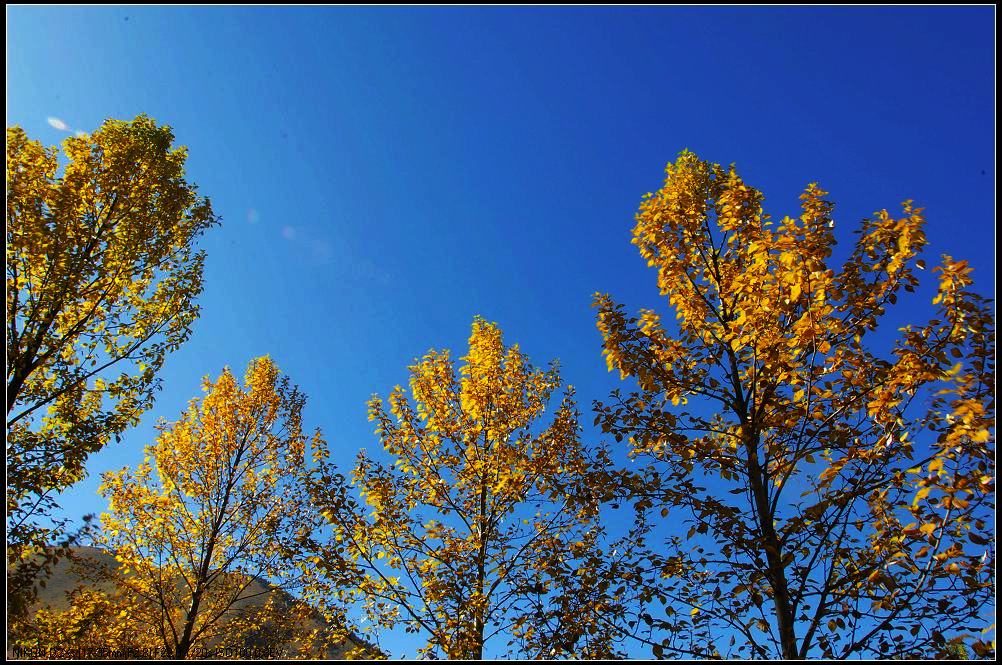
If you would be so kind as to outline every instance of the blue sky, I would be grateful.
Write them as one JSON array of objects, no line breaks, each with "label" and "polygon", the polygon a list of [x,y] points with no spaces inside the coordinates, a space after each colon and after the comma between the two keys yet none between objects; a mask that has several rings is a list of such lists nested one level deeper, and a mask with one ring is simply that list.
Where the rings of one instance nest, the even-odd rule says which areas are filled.
[{"label": "blue sky", "polygon": [[95,493],[100,472],[139,462],[157,417],[176,418],[186,401],[199,394],[200,378],[229,365],[241,374],[251,357],[269,353],[308,395],[307,425],[321,427],[345,470],[360,447],[378,448],[364,403],[407,380],[406,365],[432,347],[463,350],[475,313],[494,321],[539,365],[558,357],[586,412],[619,383],[605,368],[590,301],[595,290],[607,291],[630,309],[660,305],[654,278],[628,240],[640,196],[661,186],[664,165],[684,147],[721,164],[735,162],[745,179],[765,192],[767,209],[777,217],[795,211],[803,185],[818,180],[837,203],[837,235],[846,245],[859,218],[912,197],[927,210],[930,264],[941,252],[971,261],[980,293],[995,297],[994,7],[633,8],[15,7],[7,9],[7,120],[49,145],[68,135],[46,121],[58,117],[71,129],[95,130],[106,117],[129,119],[143,112],[173,127],[179,143],[190,146],[188,173],[224,220],[201,242],[208,254],[201,316],[187,345],[168,360],[157,405],[137,428],[89,462],[90,477],[62,497],[72,516],[104,509]]}]

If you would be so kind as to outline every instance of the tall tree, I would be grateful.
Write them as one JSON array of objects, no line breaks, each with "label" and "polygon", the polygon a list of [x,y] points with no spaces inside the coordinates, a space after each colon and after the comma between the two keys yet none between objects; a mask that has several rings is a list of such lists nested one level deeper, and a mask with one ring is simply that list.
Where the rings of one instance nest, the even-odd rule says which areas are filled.
[{"label": "tall tree", "polygon": [[[324,469],[316,485],[320,503],[335,532],[330,561],[347,560],[364,580],[357,586],[373,624],[385,627],[401,625],[428,638],[422,653],[457,658],[482,658],[491,639],[499,636],[527,655],[606,654],[610,651],[594,615],[608,610],[600,593],[587,600],[566,591],[576,560],[592,549],[598,531],[596,502],[587,483],[593,459],[579,438],[578,413],[569,386],[551,418],[543,420],[547,405],[562,383],[556,367],[535,370],[517,346],[504,347],[500,328],[479,318],[474,321],[468,352],[458,373],[448,351],[432,351],[410,368],[413,405],[399,385],[390,393],[388,407],[379,396],[371,399],[369,413],[392,464],[384,464],[361,452],[352,478],[365,503],[359,506],[344,478]],[[561,642],[538,638],[554,626],[562,626]],[[563,611],[555,611],[545,599],[557,594],[565,601]]]},{"label": "tall tree", "polygon": [[[173,131],[142,115],[130,122],[108,120],[94,134],[68,138],[63,145],[66,161],[60,176],[57,150],[29,139],[20,127],[7,129],[6,303],[7,309],[7,523],[8,563],[25,563],[21,571],[33,569],[33,555],[51,556],[50,545],[60,538],[62,522],[52,516],[56,494],[83,477],[85,460],[132,424],[152,405],[157,375],[167,355],[187,339],[199,308],[193,301],[202,289],[203,253],[195,250],[194,240],[217,221],[209,204],[184,177],[185,147],[172,147]],[[22,609],[31,595],[31,576],[11,576],[23,584],[8,589],[11,603]]]},{"label": "tall tree", "polygon": [[243,388],[227,368],[213,384],[206,378],[202,400],[194,400],[176,423],[160,425],[161,433],[141,465],[105,475],[101,493],[109,499],[109,511],[103,515],[98,544],[114,554],[122,566],[110,572],[115,583],[134,602],[133,621],[141,621],[167,652],[182,660],[198,648],[236,644],[262,630],[264,622],[273,619],[277,589],[297,592],[309,588],[318,547],[312,535],[324,522],[310,500],[307,478],[308,466],[322,458],[325,445],[318,431],[309,437],[302,429],[302,412],[306,399],[266,356],[249,363]]},{"label": "tall tree", "polygon": [[[773,222],[762,208],[763,195],[730,170],[684,151],[667,169],[663,187],[642,201],[632,237],[642,256],[658,273],[657,283],[678,323],[667,323],[652,309],[630,318],[608,295],[595,295],[607,366],[636,381],[639,390],[596,407],[604,430],[629,441],[631,454],[648,462],[631,489],[641,516],[633,537],[657,545],[641,552],[628,570],[637,577],[640,601],[661,600],[666,610],[643,608],[643,638],[657,655],[839,658],[949,652],[948,642],[968,641],[981,656],[995,648],[977,637],[994,590],[994,323],[988,302],[969,291],[971,268],[944,255],[932,320],[887,331],[886,327],[902,310],[889,311],[903,291],[914,291],[924,240],[922,210],[905,201],[901,218],[883,211],[864,221],[843,264],[833,267],[833,205],[815,183],[805,188],[800,217]],[[691,528],[659,540],[647,513],[653,510]]]}]

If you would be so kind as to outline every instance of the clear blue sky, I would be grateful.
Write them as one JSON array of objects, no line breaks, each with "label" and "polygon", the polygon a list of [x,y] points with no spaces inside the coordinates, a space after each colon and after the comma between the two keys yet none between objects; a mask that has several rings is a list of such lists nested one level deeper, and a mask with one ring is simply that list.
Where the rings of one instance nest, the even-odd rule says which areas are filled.
[{"label": "clear blue sky", "polygon": [[139,462],[157,416],[174,419],[187,400],[199,394],[200,377],[229,365],[241,373],[253,356],[269,353],[308,395],[307,425],[321,427],[346,470],[359,447],[379,447],[366,416],[366,399],[407,380],[406,365],[432,347],[462,350],[475,313],[494,321],[540,365],[559,357],[585,411],[619,382],[605,371],[590,301],[595,290],[608,291],[631,309],[660,305],[651,273],[628,240],[640,195],[661,185],[664,165],[686,147],[717,163],[735,162],[746,180],[764,191],[772,214],[794,213],[804,184],[818,180],[837,203],[837,232],[845,244],[859,218],[912,197],[928,211],[929,263],[942,252],[971,260],[981,293],[994,298],[995,254],[994,7],[654,8],[16,7],[7,9],[7,125],[19,124],[33,137],[54,145],[68,134],[49,125],[50,116],[89,132],[109,117],[129,119],[143,112],[173,127],[179,142],[190,147],[189,175],[224,219],[201,243],[208,253],[202,314],[190,342],[165,365],[163,391],[141,427],[90,460],[89,477],[61,500],[73,516],[105,508],[95,493],[100,472]]}]

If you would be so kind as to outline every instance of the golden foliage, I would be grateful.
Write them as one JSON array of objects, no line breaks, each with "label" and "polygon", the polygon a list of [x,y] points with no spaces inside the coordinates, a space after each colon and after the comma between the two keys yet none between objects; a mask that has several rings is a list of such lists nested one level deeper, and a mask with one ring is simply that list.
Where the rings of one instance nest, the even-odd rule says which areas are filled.
[{"label": "golden foliage", "polygon": [[[386,452],[396,461],[389,467],[361,453],[352,478],[365,503],[353,500],[343,479],[328,471],[315,484],[335,535],[331,550],[358,572],[359,589],[372,622],[386,628],[403,623],[410,632],[425,632],[428,641],[422,652],[454,658],[479,658],[489,637],[502,631],[527,650],[542,648],[536,634],[547,630],[542,613],[548,599],[566,579],[571,563],[586,552],[596,536],[596,503],[586,483],[591,463],[579,436],[578,415],[569,386],[551,417],[545,415],[551,397],[562,385],[555,365],[546,371],[532,367],[517,345],[504,347],[500,328],[479,318],[474,321],[468,351],[458,372],[448,351],[432,351],[410,368],[410,400],[402,387],[395,387],[387,401],[374,396],[368,409]],[[577,607],[578,617],[566,613],[549,616],[571,643],[540,655],[594,651],[602,636],[584,629],[604,609],[601,594],[593,594],[594,607]]]},{"label": "golden foliage", "polygon": [[126,598],[91,588],[81,587],[68,593],[68,605],[65,609],[42,608],[36,611],[30,621],[18,622],[11,627],[9,646],[29,656],[42,659],[109,659],[148,658],[152,655],[159,656],[161,652],[151,634],[140,629],[132,619],[134,608]]},{"label": "golden foliage", "polygon": [[642,200],[632,240],[657,275],[658,287],[676,316],[667,324],[654,309],[630,318],[608,295],[595,295],[608,368],[636,380],[640,390],[598,410],[604,430],[629,441],[631,453],[651,462],[633,483],[638,510],[683,515],[692,525],[687,539],[670,539],[665,551],[650,552],[662,573],[649,576],[640,598],[673,596],[685,610],[653,623],[670,631],[667,640],[651,642],[656,655],[670,653],[714,657],[723,627],[743,642],[728,653],[757,657],[848,657],[866,653],[883,657],[942,647],[945,633],[976,623],[980,603],[991,595],[993,554],[982,546],[990,542],[994,484],[994,329],[988,302],[970,292],[970,267],[945,255],[940,267],[935,317],[923,325],[901,327],[888,355],[875,350],[892,340],[878,325],[903,291],[914,291],[924,240],[922,210],[905,201],[900,217],[882,210],[863,222],[844,264],[833,267],[834,206],[816,183],[801,194],[801,214],[774,222],[762,208],[763,196],[736,173],[684,151],[667,169],[663,187]]},{"label": "golden foliage", "polygon": [[[15,564],[45,550],[60,533],[59,527],[44,526],[54,506],[54,495],[83,477],[85,459],[137,421],[153,401],[157,374],[167,354],[184,342],[199,311],[193,300],[201,292],[203,254],[194,250],[193,241],[216,221],[210,205],[184,178],[185,147],[172,148],[173,132],[144,115],[130,122],[108,120],[93,134],[68,138],[63,145],[66,161],[60,176],[57,151],[28,138],[19,126],[7,130],[6,306],[7,310],[7,495],[8,561]],[[31,593],[26,589],[8,590],[16,594]]]},{"label": "golden foliage", "polygon": [[[289,607],[278,607],[275,589],[298,590],[310,585],[316,549],[312,536],[322,521],[307,492],[307,466],[322,455],[325,445],[318,430],[311,437],[302,431],[302,412],[306,399],[266,356],[249,363],[243,388],[227,368],[214,383],[205,378],[203,399],[194,401],[175,424],[161,423],[156,444],[147,447],[145,461],[133,469],[105,474],[101,492],[109,501],[98,543],[115,554],[121,566],[109,575],[138,604],[133,616],[176,658],[185,658],[194,648],[238,646],[275,623],[276,618],[293,612]],[[303,644],[316,637],[298,635]]]}]

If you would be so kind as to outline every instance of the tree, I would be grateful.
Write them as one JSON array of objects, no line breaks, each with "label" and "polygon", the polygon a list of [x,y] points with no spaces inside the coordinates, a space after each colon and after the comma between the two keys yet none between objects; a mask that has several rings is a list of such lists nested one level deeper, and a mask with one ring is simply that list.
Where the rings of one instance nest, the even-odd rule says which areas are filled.
[{"label": "tree", "polygon": [[113,581],[137,604],[132,616],[157,638],[164,651],[181,660],[196,649],[242,645],[244,639],[263,630],[265,621],[274,616],[278,597],[274,590],[299,591],[308,587],[318,548],[312,536],[323,522],[310,500],[306,475],[309,464],[322,458],[325,445],[318,431],[308,437],[301,426],[305,398],[266,356],[250,362],[243,389],[227,368],[214,383],[204,380],[205,397],[194,401],[175,424],[161,423],[158,441],[147,448],[145,461],[136,467],[105,475],[101,490],[110,502],[97,543],[115,554],[122,566],[111,572]]},{"label": "tree", "polygon": [[[423,654],[460,658],[483,658],[486,643],[499,634],[532,655],[608,654],[594,615],[608,610],[597,591],[588,602],[573,602],[574,594],[565,593],[576,559],[589,552],[598,531],[596,502],[587,483],[593,460],[579,438],[578,415],[569,386],[553,415],[542,427],[547,404],[562,382],[556,367],[535,370],[517,346],[504,347],[500,328],[479,318],[474,321],[467,355],[458,373],[448,351],[431,351],[410,368],[413,405],[400,385],[390,393],[388,406],[376,395],[369,404],[369,416],[393,464],[383,464],[361,451],[352,478],[365,503],[361,506],[353,497],[346,479],[325,468],[317,476],[318,501],[335,534],[326,561],[346,561],[362,581],[357,586],[373,624],[389,628],[403,624],[407,631],[427,635]],[[537,639],[547,625],[563,627],[561,643]],[[552,612],[546,599],[557,593],[566,600],[566,612]]]},{"label": "tree", "polygon": [[652,510],[691,526],[685,538],[676,532],[638,556],[630,570],[639,577],[639,601],[662,600],[667,611],[646,614],[647,640],[656,655],[848,658],[949,650],[948,643],[967,641],[980,656],[995,648],[971,636],[985,624],[981,609],[993,597],[994,419],[994,327],[989,302],[970,292],[970,266],[943,256],[933,318],[921,325],[904,325],[895,336],[885,327],[900,293],[916,288],[917,255],[925,244],[922,210],[905,201],[899,219],[883,211],[864,221],[842,266],[833,267],[833,205],[816,183],[803,191],[801,216],[774,223],[763,211],[761,194],[736,173],[684,151],[666,170],[664,186],[641,203],[632,237],[643,258],[658,271],[658,286],[678,320],[673,326],[651,309],[631,318],[607,295],[595,294],[607,366],[636,381],[638,390],[596,407],[604,430],[629,443],[632,456],[648,461],[631,488],[641,518],[632,538],[660,542],[646,515]]},{"label": "tree", "polygon": [[[193,301],[202,289],[203,253],[194,250],[194,240],[217,221],[209,204],[183,176],[187,149],[173,146],[172,130],[142,115],[131,122],[108,120],[94,134],[68,138],[63,145],[67,161],[60,177],[56,148],[45,148],[18,127],[7,129],[7,225],[6,229],[7,381],[7,523],[8,563],[21,564],[62,538],[65,521],[54,518],[55,495],[84,476],[85,459],[135,423],[152,404],[157,375],[167,355],[188,338],[199,308]],[[7,589],[13,606],[24,608],[32,596],[32,574],[20,585]]]}]

